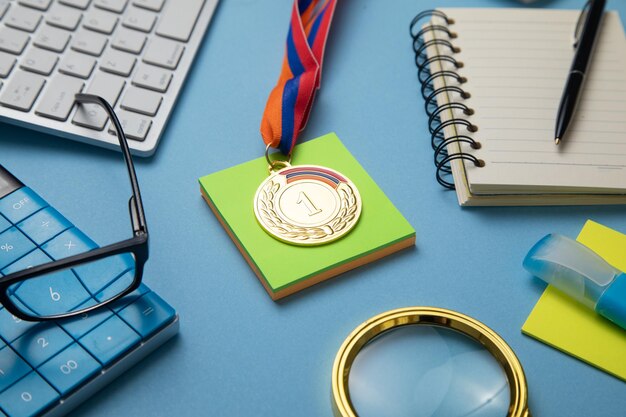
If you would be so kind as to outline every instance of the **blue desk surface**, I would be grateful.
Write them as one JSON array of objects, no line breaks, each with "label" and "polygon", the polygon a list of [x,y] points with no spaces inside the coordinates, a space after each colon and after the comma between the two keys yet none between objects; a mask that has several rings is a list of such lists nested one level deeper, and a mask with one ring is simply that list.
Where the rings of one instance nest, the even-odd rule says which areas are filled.
[{"label": "blue desk surface", "polygon": [[[199,194],[198,177],[263,155],[258,129],[266,98],[278,76],[292,1],[222,0],[155,157],[136,161],[151,234],[151,257],[146,270],[146,282],[179,310],[181,334],[78,409],[76,416],[132,415],[137,416],[330,416],[330,377],[333,358],[346,335],[357,325],[376,313],[403,306],[428,305],[455,309],[482,320],[503,336],[517,353],[525,369],[529,385],[531,409],[536,416],[622,416],[626,414],[626,383],[522,335],[519,330],[544,288],[520,267],[522,258],[533,243],[549,231],[575,237],[588,217],[626,233],[624,207],[514,208],[460,209],[454,193],[443,191],[435,181],[432,157],[407,27],[412,17],[423,8],[442,6],[519,6],[515,0],[452,1],[376,0],[343,0],[338,6],[327,52],[323,86],[303,138],[310,139],[334,130],[417,230],[417,247],[346,274],[277,303],[271,300]],[[102,244],[126,236],[128,186],[120,154],[62,140],[12,126],[1,125],[0,162],[34,188]],[[534,4],[541,7],[580,8],[583,0],[545,0]],[[612,0],[608,8],[617,8],[626,22],[626,2]]]}]

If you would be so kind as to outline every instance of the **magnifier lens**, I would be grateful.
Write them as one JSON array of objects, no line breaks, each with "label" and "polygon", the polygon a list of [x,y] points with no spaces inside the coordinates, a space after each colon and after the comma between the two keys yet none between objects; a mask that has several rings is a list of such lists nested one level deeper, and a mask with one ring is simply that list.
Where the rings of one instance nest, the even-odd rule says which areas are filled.
[{"label": "magnifier lens", "polygon": [[510,402],[510,391],[507,377],[501,365],[491,353],[479,343],[467,336],[450,329],[427,325],[406,325],[383,333],[364,346],[355,358],[350,371],[348,387],[353,407],[359,417],[502,417],[507,415]]}]

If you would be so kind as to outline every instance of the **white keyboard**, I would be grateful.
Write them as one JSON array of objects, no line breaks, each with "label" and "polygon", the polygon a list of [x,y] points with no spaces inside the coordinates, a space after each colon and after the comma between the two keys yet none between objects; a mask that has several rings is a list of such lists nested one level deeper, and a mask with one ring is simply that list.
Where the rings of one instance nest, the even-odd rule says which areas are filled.
[{"label": "white keyboard", "polygon": [[113,105],[128,137],[133,154],[148,156],[154,153],[169,116],[219,0],[0,0],[0,120],[43,131],[58,136],[114,149],[120,147],[105,112],[96,105],[74,105],[74,93],[85,92],[100,95]]}]

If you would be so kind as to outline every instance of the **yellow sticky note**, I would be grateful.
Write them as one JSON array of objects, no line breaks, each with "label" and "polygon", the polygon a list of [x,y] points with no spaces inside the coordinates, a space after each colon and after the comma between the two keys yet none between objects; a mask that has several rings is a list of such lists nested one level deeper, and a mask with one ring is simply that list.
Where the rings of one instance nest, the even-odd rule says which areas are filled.
[{"label": "yellow sticky note", "polygon": [[[621,379],[626,381],[626,330],[619,327],[550,286],[548,286],[526,321],[522,328],[522,332],[603,370]],[[583,228],[577,239],[602,257],[609,263],[622,271],[626,271],[626,236],[589,219]]]}]

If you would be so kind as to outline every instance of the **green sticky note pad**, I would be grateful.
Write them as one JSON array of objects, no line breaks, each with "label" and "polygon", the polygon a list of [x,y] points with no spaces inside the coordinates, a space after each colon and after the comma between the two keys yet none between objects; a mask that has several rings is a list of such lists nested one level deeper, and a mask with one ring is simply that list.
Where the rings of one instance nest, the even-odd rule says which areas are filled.
[{"label": "green sticky note pad", "polygon": [[268,174],[267,161],[263,157],[199,178],[201,193],[263,285],[274,300],[281,298],[349,270],[373,261],[415,244],[415,231],[363,168],[349,152],[333,132],[297,146],[294,152],[293,165],[309,164],[326,166],[347,176],[358,188],[362,201],[362,211],[360,219],[352,231],[340,239],[325,245],[304,247],[291,245],[278,241],[265,232],[257,222],[253,207],[253,200],[258,187]]}]

